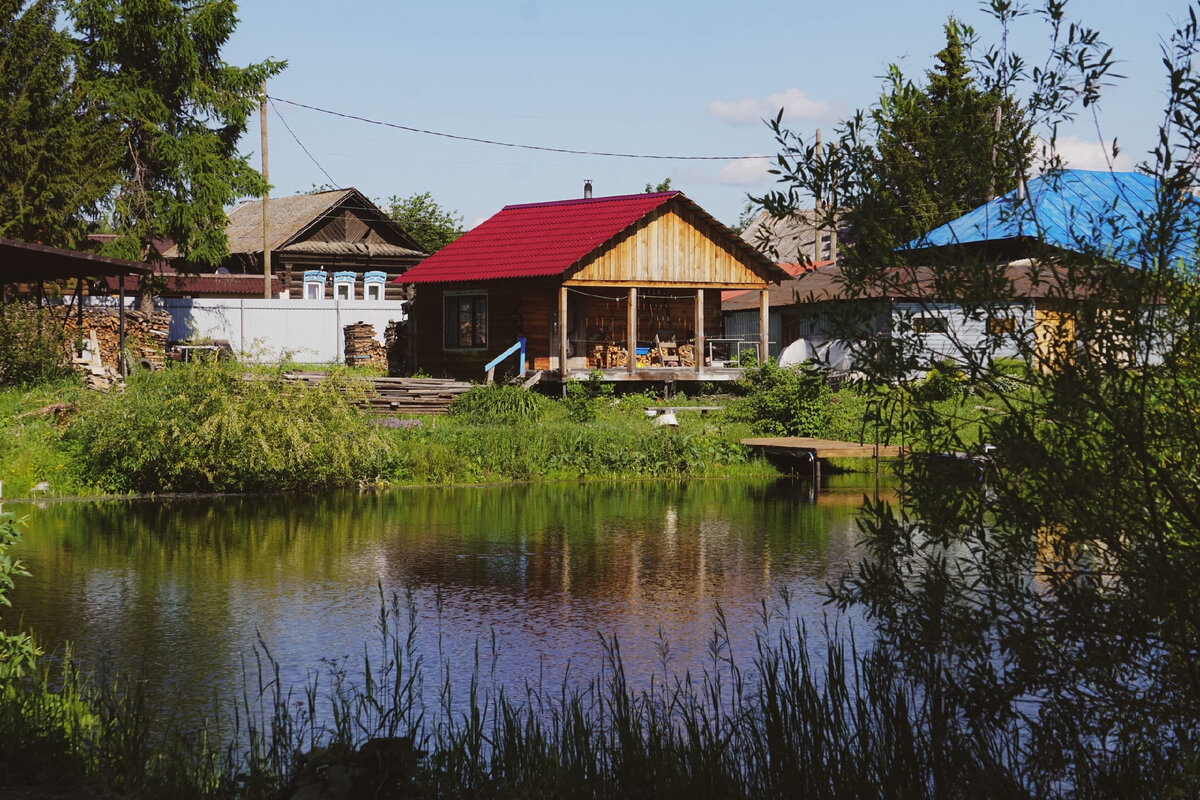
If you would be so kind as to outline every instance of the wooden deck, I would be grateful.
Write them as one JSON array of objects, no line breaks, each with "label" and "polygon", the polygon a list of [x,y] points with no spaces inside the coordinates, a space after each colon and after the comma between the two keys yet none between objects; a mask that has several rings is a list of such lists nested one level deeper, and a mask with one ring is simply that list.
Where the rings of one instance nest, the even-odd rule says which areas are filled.
[{"label": "wooden deck", "polygon": [[893,446],[855,443],[804,437],[770,437],[766,438],[750,438],[741,440],[742,445],[780,455],[803,455],[821,459],[836,458],[876,457],[887,458],[899,457],[901,450],[899,446]]}]

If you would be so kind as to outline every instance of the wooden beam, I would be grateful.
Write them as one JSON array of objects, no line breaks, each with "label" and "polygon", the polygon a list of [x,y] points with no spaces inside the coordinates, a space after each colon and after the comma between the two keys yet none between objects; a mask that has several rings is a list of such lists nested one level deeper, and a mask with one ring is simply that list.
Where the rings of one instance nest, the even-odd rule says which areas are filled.
[{"label": "wooden beam", "polygon": [[704,363],[705,341],[704,312],[704,289],[696,289],[695,298],[695,320],[694,353],[695,366],[698,374],[703,370]]},{"label": "wooden beam", "polygon": [[767,285],[765,281],[750,283],[714,283],[651,281],[614,282],[610,281],[589,281],[572,279],[564,282],[566,286],[604,287],[621,289],[630,288],[662,288],[684,290],[701,288],[715,290],[745,290],[762,289]]},{"label": "wooden beam", "polygon": [[565,380],[567,375],[568,341],[568,288],[562,285],[559,289],[558,306],[558,317],[559,337],[558,346],[561,376]]},{"label": "wooden beam", "polygon": [[765,363],[768,357],[769,333],[769,294],[768,290],[764,289],[760,291],[759,335],[760,345],[760,362]]},{"label": "wooden beam", "polygon": [[636,371],[637,327],[637,287],[630,287],[628,291],[627,316],[627,370],[632,376]]}]

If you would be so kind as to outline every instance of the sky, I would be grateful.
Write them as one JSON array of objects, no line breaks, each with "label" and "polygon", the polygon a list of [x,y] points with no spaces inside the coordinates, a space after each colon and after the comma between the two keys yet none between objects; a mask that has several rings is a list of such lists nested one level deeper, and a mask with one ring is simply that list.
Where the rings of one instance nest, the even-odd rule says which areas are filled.
[{"label": "sky", "polygon": [[[784,107],[786,124],[809,139],[821,128],[827,141],[838,121],[877,99],[888,64],[897,63],[912,77],[922,77],[945,42],[942,26],[951,13],[975,29],[983,45],[997,41],[1000,29],[976,2],[756,0],[722,4],[705,0],[610,0],[603,2],[508,0],[345,0],[339,4],[309,0],[242,0],[239,27],[222,53],[229,64],[243,65],[268,58],[288,61],[288,67],[269,83],[269,166],[273,197],[330,185],[357,188],[376,201],[427,191],[471,228],[506,205],[582,197],[584,179],[592,179],[596,196],[631,194],[666,179],[727,225],[736,221],[750,195],[773,187],[767,158],[777,151],[764,119]],[[1188,9],[1181,0],[1072,0],[1066,14],[1099,30],[1124,76],[1107,89],[1094,116],[1089,109],[1059,135],[1060,151],[1075,168],[1103,168],[1102,142],[1117,137],[1122,151],[1115,167],[1130,170],[1153,147],[1165,97],[1161,43]],[[407,127],[479,139],[554,148],[624,154],[711,157],[699,160],[600,157],[504,147],[421,134],[306,109],[294,103]],[[1041,63],[1047,50],[1046,25],[1033,15],[1021,19],[1009,42],[1032,63]],[[241,145],[259,167],[260,133],[256,115]]]}]

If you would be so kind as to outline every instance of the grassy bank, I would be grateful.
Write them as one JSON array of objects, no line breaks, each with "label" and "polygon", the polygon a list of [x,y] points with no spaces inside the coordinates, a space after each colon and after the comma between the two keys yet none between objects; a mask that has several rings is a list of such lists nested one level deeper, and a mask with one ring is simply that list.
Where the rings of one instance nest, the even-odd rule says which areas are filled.
[{"label": "grassy bank", "polygon": [[[747,382],[718,397],[672,397],[671,404],[720,405],[724,410],[706,415],[680,412],[677,427],[653,427],[643,407],[663,403],[653,392],[616,396],[597,383],[572,385],[566,398],[553,400],[509,387],[478,388],[458,402],[449,416],[402,420],[365,414],[350,401],[368,388],[362,376],[336,370],[318,387],[286,382],[283,368],[258,369],[248,381],[241,366],[193,364],[132,376],[124,393],[97,394],[66,378],[36,387],[0,389],[0,476],[6,497],[25,497],[41,483],[43,493],[66,496],[136,493],[307,490],[337,487],[637,478],[760,477],[776,473],[765,461],[755,459],[738,441],[752,435],[804,435],[851,441],[899,442],[904,415],[931,414],[959,420],[969,442],[972,426],[1004,403],[940,379],[888,392],[865,393],[855,388],[830,389],[817,374],[766,367],[751,371]],[[945,443],[906,441],[907,445],[941,451]]]}]

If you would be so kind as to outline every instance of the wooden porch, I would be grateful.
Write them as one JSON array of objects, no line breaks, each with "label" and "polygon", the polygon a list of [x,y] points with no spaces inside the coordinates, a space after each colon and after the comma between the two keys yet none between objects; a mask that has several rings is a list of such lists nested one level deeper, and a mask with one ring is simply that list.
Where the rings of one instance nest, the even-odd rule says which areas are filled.
[{"label": "wooden porch", "polygon": [[561,380],[581,379],[598,370],[608,382],[735,381],[741,379],[740,359],[743,351],[751,351],[759,361],[767,354],[766,291],[761,291],[760,334],[757,340],[745,341],[721,337],[720,288],[671,285],[608,285],[568,280],[558,287],[556,336],[547,365],[550,375]]}]

